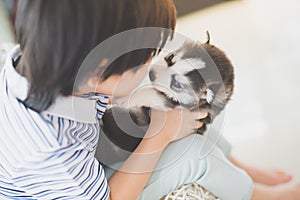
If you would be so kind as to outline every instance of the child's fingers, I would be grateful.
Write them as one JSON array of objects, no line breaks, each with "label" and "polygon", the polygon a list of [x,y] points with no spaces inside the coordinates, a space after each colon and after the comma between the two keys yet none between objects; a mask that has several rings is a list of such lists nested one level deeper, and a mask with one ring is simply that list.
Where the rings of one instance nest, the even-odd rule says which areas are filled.
[{"label": "child's fingers", "polygon": [[207,117],[208,116],[208,112],[204,111],[199,111],[201,112],[193,112],[194,119],[197,120],[203,119]]}]

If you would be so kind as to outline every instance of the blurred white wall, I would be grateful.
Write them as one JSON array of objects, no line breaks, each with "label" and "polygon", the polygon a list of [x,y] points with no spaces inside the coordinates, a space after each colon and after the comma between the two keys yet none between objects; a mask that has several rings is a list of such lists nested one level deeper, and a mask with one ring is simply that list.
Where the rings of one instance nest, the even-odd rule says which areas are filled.
[{"label": "blurred white wall", "polygon": [[246,162],[265,167],[277,167],[285,169],[293,173],[296,181],[300,181],[300,159],[298,153],[300,153],[300,133],[299,129],[300,111],[300,61],[299,57],[300,51],[300,0],[275,1],[271,0],[241,0],[237,1],[231,1],[183,17],[178,20],[177,31],[194,39],[205,41],[206,37],[205,31],[210,30],[211,42],[225,51],[234,64],[236,77],[235,91],[231,101],[226,110],[226,116],[223,133],[234,145],[233,154]]}]

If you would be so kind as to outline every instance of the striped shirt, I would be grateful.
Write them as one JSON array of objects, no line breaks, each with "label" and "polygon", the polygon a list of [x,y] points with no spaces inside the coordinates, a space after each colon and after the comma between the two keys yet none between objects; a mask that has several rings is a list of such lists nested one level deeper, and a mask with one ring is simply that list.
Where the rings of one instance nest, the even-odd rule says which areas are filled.
[{"label": "striped shirt", "polygon": [[23,101],[27,97],[28,84],[27,80],[16,72],[13,66],[14,61],[21,55],[20,48],[17,46],[8,56],[6,63],[0,75],[0,199],[81,199],[85,200],[90,199],[108,199],[110,191],[102,167],[98,161],[94,156],[98,140],[100,128],[98,122],[105,110],[108,100],[107,96],[99,94],[88,94],[83,97],[59,97],[56,101],[49,109],[42,113],[38,113],[24,106]]}]

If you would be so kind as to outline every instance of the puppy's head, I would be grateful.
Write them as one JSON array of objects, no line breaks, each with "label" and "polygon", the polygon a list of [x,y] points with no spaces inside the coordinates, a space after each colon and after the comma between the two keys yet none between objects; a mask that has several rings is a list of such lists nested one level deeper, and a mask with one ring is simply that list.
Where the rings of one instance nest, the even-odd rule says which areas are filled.
[{"label": "puppy's head", "polygon": [[232,64],[223,51],[212,45],[209,42],[203,43],[191,41],[186,41],[178,50],[172,52],[152,66],[149,76],[153,86],[159,93],[168,99],[166,106],[174,108],[176,106],[182,106],[191,110],[205,107],[209,109],[211,115],[215,116],[222,110],[232,94],[233,90],[233,82],[234,76]]}]

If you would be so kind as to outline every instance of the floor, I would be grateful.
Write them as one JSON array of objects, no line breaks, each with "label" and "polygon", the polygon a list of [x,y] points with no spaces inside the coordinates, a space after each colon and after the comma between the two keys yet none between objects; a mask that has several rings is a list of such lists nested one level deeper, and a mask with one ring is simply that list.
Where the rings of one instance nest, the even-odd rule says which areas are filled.
[{"label": "floor", "polygon": [[296,0],[277,1],[265,0],[241,0],[239,1],[230,1],[183,17],[178,20],[177,31],[190,38],[205,41],[206,37],[205,31],[209,30],[211,37],[211,42],[224,50],[232,61],[235,67],[236,78],[234,95],[225,112],[225,120],[222,133],[234,144],[233,155],[248,163],[263,167],[280,168],[288,171],[294,176],[293,183],[300,182],[300,139],[299,121],[300,115],[300,62],[299,58],[300,48],[300,28],[299,24],[300,14],[300,1]]}]

